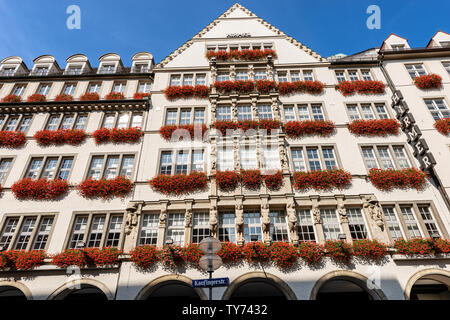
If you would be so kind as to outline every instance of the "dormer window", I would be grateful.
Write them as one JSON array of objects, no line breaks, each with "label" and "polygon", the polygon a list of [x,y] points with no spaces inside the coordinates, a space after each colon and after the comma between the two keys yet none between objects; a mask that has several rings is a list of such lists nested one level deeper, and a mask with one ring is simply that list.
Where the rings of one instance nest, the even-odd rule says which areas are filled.
[{"label": "dormer window", "polygon": [[391,44],[391,49],[393,50],[400,51],[405,49],[405,44],[393,44],[392,46]]},{"label": "dormer window", "polygon": [[100,73],[105,74],[111,74],[115,72],[115,65],[113,64],[103,64],[100,70]]},{"label": "dormer window", "polygon": [[49,70],[49,68],[47,67],[36,67],[34,74],[38,76],[44,76],[48,74]]},{"label": "dormer window", "polygon": [[8,68],[3,68],[2,71],[2,76],[13,76],[15,72],[16,68],[17,67],[6,67]]},{"label": "dormer window", "polygon": [[148,64],[141,64],[136,63],[134,67],[134,72],[139,73],[145,73],[150,71],[149,68]]},{"label": "dormer window", "polygon": [[441,48],[442,47],[450,48],[450,41],[440,41]]},{"label": "dormer window", "polygon": [[49,84],[41,84],[38,89],[37,93],[45,96],[48,95],[49,91],[50,91],[51,85]]},{"label": "dormer window", "polygon": [[68,75],[80,75],[82,72],[82,67],[81,65],[77,65],[75,66],[70,66],[67,68],[65,73]]}]

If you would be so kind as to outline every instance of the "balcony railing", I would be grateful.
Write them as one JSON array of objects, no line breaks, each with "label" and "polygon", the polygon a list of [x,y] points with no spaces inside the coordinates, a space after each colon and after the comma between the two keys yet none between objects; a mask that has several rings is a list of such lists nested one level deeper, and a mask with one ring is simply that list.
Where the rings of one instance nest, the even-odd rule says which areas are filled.
[{"label": "balcony railing", "polygon": [[44,77],[69,75],[67,76],[94,75],[100,74],[107,75],[117,74],[119,75],[135,73],[150,73],[152,68],[146,67],[126,67],[119,70],[108,71],[106,72],[102,71],[98,72],[98,68],[94,68],[91,70],[72,70],[68,69],[52,71],[47,71],[46,73],[42,73],[37,71],[14,71],[16,72],[8,71],[4,71],[0,72],[0,77],[33,77],[40,76]]}]

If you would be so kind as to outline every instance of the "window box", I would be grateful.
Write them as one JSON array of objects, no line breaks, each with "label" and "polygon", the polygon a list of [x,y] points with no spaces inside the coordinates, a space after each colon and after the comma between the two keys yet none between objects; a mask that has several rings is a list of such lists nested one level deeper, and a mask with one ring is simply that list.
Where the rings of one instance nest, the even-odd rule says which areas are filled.
[{"label": "window box", "polygon": [[350,184],[352,178],[350,173],[345,171],[341,169],[333,169],[331,170],[317,170],[309,172],[304,172],[300,171],[294,173],[294,187],[299,190],[306,190],[312,188],[318,190],[330,190],[334,188],[342,189]]},{"label": "window box", "polygon": [[234,92],[242,94],[246,94],[254,91],[255,85],[256,84],[252,81],[248,80],[236,80],[234,81],[228,80],[224,81],[217,81],[214,83],[214,87],[216,88],[218,92],[225,94],[228,94]]},{"label": "window box", "polygon": [[350,123],[347,129],[352,133],[356,135],[372,136],[376,136],[397,135],[399,131],[400,124],[397,120],[393,119],[381,119],[377,120],[356,120]]},{"label": "window box", "polygon": [[424,75],[418,76],[414,78],[414,82],[417,88],[424,89],[424,90],[429,89],[438,89],[441,87],[442,83],[442,79],[439,75],[435,74],[430,74],[428,75]]},{"label": "window box", "polygon": [[311,265],[318,265],[320,261],[321,261],[325,253],[324,250],[323,246],[317,243],[313,242],[300,242],[298,246],[298,256],[307,263]]},{"label": "window box", "polygon": [[271,255],[271,250],[270,246],[260,241],[256,241],[258,242],[250,242],[245,244],[241,249],[243,256],[248,263],[266,263],[270,261]]},{"label": "window box", "polygon": [[335,124],[331,121],[319,120],[315,121],[308,120],[304,121],[291,121],[284,124],[283,129],[286,134],[289,138],[298,138],[302,136],[309,135],[317,135],[325,137],[329,136],[333,133],[335,129]]},{"label": "window box", "polygon": [[270,131],[271,130],[275,130],[280,128],[281,127],[281,123],[278,121],[277,120],[263,119],[264,120],[259,120],[258,127],[258,129],[266,130]]},{"label": "window box", "polygon": [[114,179],[107,179],[103,178],[100,180],[89,179],[84,181],[77,186],[78,190],[83,197],[90,199],[100,198],[107,199],[117,197],[123,198],[129,194],[131,190],[132,186],[132,182],[127,178],[123,176],[119,176]]},{"label": "window box", "polygon": [[269,130],[267,131],[278,129],[281,127],[281,123],[276,120],[264,119],[257,121],[253,120],[237,121],[239,122],[229,121],[217,121],[212,124],[212,128],[219,130],[224,136],[227,134],[227,130],[233,130],[242,129],[244,132],[251,129],[256,130],[260,129],[263,130]]},{"label": "window box", "polygon": [[287,242],[274,242],[270,247],[270,259],[278,268],[283,269],[289,269],[293,267],[297,263],[298,257],[298,253],[297,248]]},{"label": "window box", "polygon": [[92,134],[95,140],[96,144],[101,144],[110,142],[117,143],[135,143],[139,140],[143,133],[141,129],[137,128],[129,128],[119,129],[115,128],[111,129],[106,128],[102,128],[97,130]]},{"label": "window box", "polygon": [[364,239],[366,240],[353,240],[352,253],[353,255],[362,259],[367,259],[375,261],[379,261],[385,257],[387,253],[387,246],[381,243],[376,240]]},{"label": "window box", "polygon": [[165,89],[164,93],[167,99],[172,101],[179,99],[195,98],[202,99],[207,98],[209,94],[209,88],[204,85],[198,85],[194,86],[188,85],[182,86],[170,86]]},{"label": "window box", "polygon": [[105,96],[105,99],[108,100],[121,100],[125,99],[124,95],[122,94],[124,93],[118,92],[111,92]]},{"label": "window box", "polygon": [[82,144],[88,135],[82,130],[78,130],[60,129],[55,131],[47,130],[43,130],[39,131],[34,135],[34,139],[42,146],[55,145],[60,145],[64,144],[77,145]]},{"label": "window box", "polygon": [[417,255],[427,255],[446,254],[450,253],[450,240],[440,239],[435,240],[431,239],[424,239],[416,238],[408,240],[400,239],[395,241],[394,246],[397,251],[396,253],[402,255],[406,255],[410,256]]},{"label": "window box", "polygon": [[27,102],[46,102],[46,96],[41,94],[32,94],[34,95],[30,95],[27,99]]},{"label": "window box", "polygon": [[94,92],[88,92],[84,94],[78,98],[82,101],[93,101],[100,100],[100,97],[98,93]]},{"label": "window box", "polygon": [[12,191],[19,200],[54,200],[67,193],[69,188],[68,182],[64,180],[47,180],[46,178],[35,180],[29,178],[25,178],[13,184],[11,188]]},{"label": "window box", "polygon": [[[182,130],[187,130],[191,139],[195,139],[195,134],[197,131],[201,133],[199,138],[203,138],[204,133],[208,130],[207,129],[206,125],[202,124],[200,125],[169,125],[163,126],[159,129],[159,133],[162,138],[168,141],[172,141],[172,136],[174,141],[179,141],[181,137],[184,137],[183,133],[187,132]],[[175,133],[177,129],[181,131],[177,132],[174,136],[174,131]]]},{"label": "window box", "polygon": [[237,123],[233,121],[217,121],[212,124],[212,127],[220,131],[224,137],[226,135],[228,130],[234,130],[238,129],[238,123]]},{"label": "window box", "polygon": [[222,260],[225,264],[233,264],[237,263],[241,260],[242,256],[241,247],[232,242],[223,242],[222,245],[221,249],[217,254]]},{"label": "window box", "polygon": [[243,50],[233,50],[227,51],[223,50],[215,51],[208,51],[206,55],[207,58],[210,59],[214,57],[219,61],[238,60],[248,60],[252,61],[264,59],[271,55],[274,59],[278,56],[275,51],[271,49],[267,49],[261,50],[256,49],[254,50],[245,49]]},{"label": "window box", "polygon": [[255,82],[255,86],[257,91],[262,94],[267,94],[273,91],[277,88],[276,82],[275,81],[265,80],[259,80]]},{"label": "window box", "polygon": [[262,179],[262,178],[260,170],[241,170],[240,174],[240,178],[243,186],[244,186],[248,189],[253,190],[259,190],[261,185]]},{"label": "window box", "polygon": [[145,99],[145,98],[150,96],[150,93],[147,93],[137,92],[133,95],[133,99]]},{"label": "window box", "polygon": [[80,267],[84,267],[90,265],[94,265],[98,267],[117,265],[120,261],[119,257],[122,253],[120,249],[106,247],[108,248],[101,248],[69,249],[55,255],[52,260],[52,264],[53,264],[61,268],[66,268],[73,265]]},{"label": "window box", "polygon": [[225,171],[218,171],[216,174],[216,183],[220,190],[226,192],[232,191],[235,190],[238,184],[240,179],[239,174],[233,171],[227,171],[229,170]]},{"label": "window box", "polygon": [[283,176],[281,171],[277,171],[276,173],[269,175],[263,175],[262,177],[264,181],[267,188],[272,191],[276,191],[280,189],[283,184]]},{"label": "window box", "polygon": [[372,168],[369,172],[368,178],[373,185],[377,188],[384,191],[388,191],[394,188],[398,188],[402,189],[413,188],[421,191],[424,187],[426,182],[426,174],[422,171],[418,169],[414,168],[410,168],[398,170],[392,169],[380,169]]},{"label": "window box", "polygon": [[450,118],[446,118],[438,120],[434,123],[434,127],[438,130],[437,131],[444,135],[448,135],[450,132]]},{"label": "window box", "polygon": [[26,137],[24,133],[19,131],[0,131],[0,147],[13,148],[18,148],[24,145],[26,141]]},{"label": "window box", "polygon": [[147,270],[154,266],[159,260],[159,253],[156,247],[151,245],[145,245],[139,246],[134,248],[130,253],[130,259],[139,269],[143,270]]},{"label": "window box", "polygon": [[325,242],[324,247],[327,256],[339,263],[349,263],[352,257],[351,247],[352,246],[347,243],[343,241],[337,241],[329,240]]},{"label": "window box", "polygon": [[68,94],[60,94],[55,97],[54,101],[73,101],[73,96]]},{"label": "window box", "polygon": [[0,270],[6,270],[4,269],[15,270],[29,270],[33,268],[37,267],[43,264],[46,256],[45,251],[41,250],[28,251],[16,250],[10,250],[8,251],[0,252]]},{"label": "window box", "polygon": [[367,80],[356,80],[354,81],[345,81],[341,82],[336,86],[336,90],[340,91],[342,95],[346,96],[351,95],[355,93],[368,95],[371,94],[383,94],[385,91],[385,85],[381,81]]},{"label": "window box", "polygon": [[2,102],[7,103],[12,103],[21,102],[22,98],[20,96],[12,94],[5,96],[2,100]]},{"label": "window box", "polygon": [[296,93],[301,93],[318,94],[322,93],[325,86],[325,84],[319,81],[312,81],[308,80],[306,81],[283,82],[278,83],[278,88],[280,95],[284,96],[289,95]]},{"label": "window box", "polygon": [[205,173],[201,172],[194,171],[188,175],[183,174],[169,175],[159,175],[155,177],[149,181],[150,186],[154,191],[162,193],[168,195],[177,195],[188,194],[200,191],[206,188],[207,182],[207,177]]}]

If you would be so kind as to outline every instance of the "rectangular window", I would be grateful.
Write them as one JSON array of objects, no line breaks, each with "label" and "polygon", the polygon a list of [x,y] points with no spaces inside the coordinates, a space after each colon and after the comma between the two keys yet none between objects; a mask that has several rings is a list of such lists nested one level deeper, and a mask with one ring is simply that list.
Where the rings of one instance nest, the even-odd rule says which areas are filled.
[{"label": "rectangular window", "polygon": [[427,107],[430,111],[432,115],[434,120],[437,120],[446,118],[450,118],[450,111],[447,106],[444,100],[445,99],[427,99],[426,98],[425,103]]},{"label": "rectangular window", "polygon": [[210,236],[209,221],[209,214],[204,212],[200,213],[194,213],[193,216],[192,243],[199,243],[205,238]]},{"label": "rectangular window", "polygon": [[256,71],[254,77],[255,81],[258,80],[263,80],[267,79],[266,71]]},{"label": "rectangular window", "polygon": [[347,210],[346,208],[348,220],[350,232],[353,240],[357,240],[366,239],[368,238],[368,236],[365,224],[361,209],[357,208],[348,208]]},{"label": "rectangular window", "polygon": [[195,83],[193,82],[194,78],[193,74],[184,74],[183,77],[183,85],[187,85],[191,86]]},{"label": "rectangular window", "polygon": [[135,128],[142,128],[143,115],[140,113],[133,113],[130,127]]},{"label": "rectangular window", "polygon": [[115,72],[115,65],[113,64],[102,64],[102,66],[100,70],[100,73],[105,74],[110,74]]},{"label": "rectangular window", "polygon": [[264,145],[262,146],[263,156],[263,168],[267,170],[277,170],[281,169],[280,157],[279,150],[278,146],[268,145]]},{"label": "rectangular window", "polygon": [[306,151],[307,156],[309,165],[310,171],[319,170],[321,170],[322,169],[320,160],[319,155],[318,149],[316,148],[307,148]]},{"label": "rectangular window", "polygon": [[371,120],[376,119],[374,114],[373,112],[370,104],[362,104],[361,107],[362,113],[365,120]]},{"label": "rectangular window", "polygon": [[450,74],[450,62],[443,62],[443,65],[447,72]]},{"label": "rectangular window", "polygon": [[272,118],[272,107],[269,105],[262,105],[258,106],[258,116],[260,120],[267,119],[267,120],[271,120]]},{"label": "rectangular window", "polygon": [[262,228],[261,223],[260,212],[244,212],[244,238],[245,242],[258,241],[262,240]]},{"label": "rectangular window", "polygon": [[15,72],[16,67],[13,67],[9,68],[2,68],[2,74],[0,75],[5,76],[13,76]]},{"label": "rectangular window", "polygon": [[369,70],[361,70],[362,79],[368,81],[372,80],[371,75]]},{"label": "rectangular window", "polygon": [[377,113],[379,119],[387,119],[391,117],[389,115],[384,104],[375,104],[376,113]]},{"label": "rectangular window", "polygon": [[49,84],[41,84],[38,89],[37,93],[43,95],[47,96],[50,90],[51,86],[50,84]]},{"label": "rectangular window", "polygon": [[115,156],[108,156],[106,160],[106,164],[103,177],[107,179],[112,179],[116,178],[118,174],[119,164],[119,156],[117,155],[113,155]]},{"label": "rectangular window", "polygon": [[63,92],[64,94],[69,95],[73,95],[75,91],[76,87],[76,84],[66,84],[64,87]]},{"label": "rectangular window", "polygon": [[230,106],[218,106],[217,109],[216,117],[218,121],[231,121],[232,119],[232,111]]},{"label": "rectangular window", "polygon": [[217,78],[216,80],[220,82],[223,81],[229,81],[230,79],[230,75],[226,73],[218,73]]},{"label": "rectangular window", "polygon": [[224,213],[219,213],[219,223],[218,232],[219,240],[222,242],[231,242],[235,243],[236,241],[236,235],[235,216],[234,212],[222,212]]},{"label": "rectangular window", "polygon": [[40,76],[44,76],[48,74],[49,68],[47,67],[36,67],[34,73],[35,75]]},{"label": "rectangular window", "polygon": [[82,66],[70,66],[65,70],[65,74],[70,75],[78,75],[82,73]]},{"label": "rectangular window", "polygon": [[394,163],[392,159],[391,154],[388,147],[379,147],[377,148],[381,163],[384,169],[393,169],[395,168]]},{"label": "rectangular window", "polygon": [[295,71],[290,71],[290,75],[291,79],[292,82],[299,81],[301,80],[300,73],[301,72]]},{"label": "rectangular window", "polygon": [[68,114],[70,115],[64,115],[60,126],[61,129],[70,129],[72,126],[74,119],[74,115],[72,114]]},{"label": "rectangular window", "polygon": [[298,107],[299,121],[306,121],[311,119],[310,114],[308,109],[309,109],[307,105],[301,105],[299,106]]},{"label": "rectangular window", "polygon": [[238,119],[239,121],[252,120],[252,111],[251,106],[238,106],[237,109]]},{"label": "rectangular window", "polygon": [[138,88],[137,91],[139,93],[150,93],[150,86],[151,86],[150,82],[139,82]]},{"label": "rectangular window", "polygon": [[26,178],[37,179],[42,178],[53,179],[57,178],[59,179],[66,180],[70,173],[73,162],[73,157],[32,157],[25,176]]},{"label": "rectangular window", "polygon": [[320,214],[322,222],[325,240],[337,240],[338,238],[339,233],[341,233],[339,221],[335,209],[320,209]]},{"label": "rectangular window", "polygon": [[168,125],[176,125],[177,123],[177,109],[168,109],[166,112],[166,117],[165,124]]},{"label": "rectangular window", "polygon": [[108,214],[91,214],[75,215],[70,238],[68,244],[68,248],[77,248],[84,242],[86,247],[96,248],[109,247],[120,247],[121,237],[122,239],[123,214]]},{"label": "rectangular window", "polygon": [[429,206],[427,205],[419,205],[418,207],[420,215],[424,224],[429,237],[432,237],[433,234],[436,234],[440,236],[440,233],[437,227],[436,221],[434,219]]},{"label": "rectangular window", "polygon": [[378,164],[375,156],[373,148],[369,148],[365,147],[366,148],[362,148],[363,157],[366,164],[369,170],[373,168],[378,168]]},{"label": "rectangular window", "polygon": [[322,120],[324,120],[324,115],[322,110],[322,106],[319,104],[315,105],[311,105],[311,109],[313,118],[315,121]]},{"label": "rectangular window", "polygon": [[414,79],[419,76],[427,74],[422,64],[410,64],[405,66],[408,72],[412,79]]},{"label": "rectangular window", "polygon": [[297,210],[298,223],[298,227],[297,232],[298,230],[299,241],[311,241],[315,242],[315,238],[314,225],[312,217],[311,210],[307,209],[303,209],[301,210]]},{"label": "rectangular window", "polygon": [[339,83],[345,81],[346,81],[345,74],[345,72],[343,71],[338,71],[336,70],[335,72],[337,80]]},{"label": "rectangular window", "polygon": [[41,250],[45,249],[50,233],[53,224],[54,218],[52,217],[43,217],[40,222],[34,241],[34,243],[32,247],[33,250]]},{"label": "rectangular window", "polygon": [[401,206],[400,208],[403,220],[404,220],[407,229],[408,235],[409,233],[410,238],[418,238],[422,237],[417,221],[413,212],[413,210],[412,206]]},{"label": "rectangular window", "polygon": [[175,245],[183,246],[184,244],[185,226],[185,218],[183,213],[170,213],[172,214],[168,214],[168,221],[166,231],[166,235],[165,240],[171,239]]},{"label": "rectangular window", "polygon": [[92,157],[88,173],[88,178],[93,178],[91,179],[97,180],[102,177],[108,179],[113,179],[120,175],[128,177],[126,178],[131,178],[134,166],[134,155],[97,155]]},{"label": "rectangular window", "polygon": [[243,71],[239,71],[237,72],[236,73],[236,80],[245,80],[243,81],[249,80],[249,77],[247,72]]},{"label": "rectangular window", "polygon": [[204,74],[197,74],[196,77],[196,85],[206,85],[206,75]]},{"label": "rectangular window", "polygon": [[139,234],[139,245],[156,245],[157,243],[158,232],[159,222],[159,215],[155,213],[149,214],[143,214],[142,219],[141,226]]},{"label": "rectangular window", "polygon": [[166,151],[161,153],[160,172],[162,174],[169,174],[169,176],[172,172],[172,152],[170,151]]},{"label": "rectangular window", "polygon": [[12,93],[13,94],[21,97],[25,91],[26,87],[26,85],[16,85],[13,90]]},{"label": "rectangular window", "polygon": [[303,77],[304,81],[314,81],[313,71],[311,70],[303,70]]},{"label": "rectangular window", "polygon": [[383,206],[383,211],[388,228],[391,238],[394,241],[399,239],[403,239],[403,237],[399,221],[395,212],[395,211],[394,207],[387,207]]},{"label": "rectangular window", "polygon": [[204,109],[196,108],[194,110],[194,124],[204,124],[206,123],[205,116],[205,111]]},{"label": "rectangular window", "polygon": [[130,118],[130,114],[128,113],[120,113],[118,117],[118,119],[116,127],[119,129],[123,129],[128,127],[129,120]]},{"label": "rectangular window", "polygon": [[26,250],[27,247],[34,229],[36,222],[36,217],[27,217],[23,219],[22,225],[18,234],[14,248],[16,250]]},{"label": "rectangular window", "polygon": [[293,148],[292,150],[291,148],[292,159],[294,167],[294,171],[306,171],[306,164],[305,159],[303,153],[303,149],[301,148]]},{"label": "rectangular window", "polygon": [[180,125],[186,125],[190,124],[191,120],[191,109],[181,109],[180,116]]},{"label": "rectangular window", "polygon": [[357,106],[358,105],[347,105],[347,108],[350,121],[358,120],[361,119],[361,114],[360,116],[359,110]]},{"label": "rectangular window", "polygon": [[241,168],[245,170],[253,169],[257,169],[258,168],[258,164],[256,151],[256,147],[254,146],[249,146],[241,145],[239,149],[239,156],[240,160]]},{"label": "rectangular window", "polygon": [[288,82],[287,72],[279,72],[277,73],[278,79],[278,81],[281,82]]},{"label": "rectangular window", "polygon": [[194,171],[203,172],[204,170],[204,154],[203,150],[194,150],[192,153],[192,163],[191,172]]},{"label": "rectangular window", "polygon": [[52,114],[49,118],[47,124],[45,128],[46,130],[55,131],[59,129],[73,129],[84,130],[87,122],[87,114]]},{"label": "rectangular window", "polygon": [[287,242],[289,241],[287,225],[286,215],[284,211],[270,211],[270,233],[271,237],[274,242],[278,241]]},{"label": "rectangular window", "polygon": [[101,83],[90,83],[88,89],[88,93],[99,93],[101,88]]},{"label": "rectangular window", "polygon": [[13,218],[7,218],[4,225],[2,229],[2,232],[0,238],[0,247],[4,248],[7,250],[9,247],[16,231],[18,226],[19,220],[18,216]]},{"label": "rectangular window", "polygon": [[189,151],[183,150],[181,150],[177,152],[176,160],[175,173],[176,174],[186,174],[188,170],[188,159]]},{"label": "rectangular window", "polygon": [[232,170],[234,170],[234,151],[233,147],[229,147],[223,146],[224,147],[219,147],[217,151],[217,169],[221,171]]},{"label": "rectangular window", "polygon": [[326,169],[335,169],[338,167],[337,164],[336,158],[334,153],[334,149],[331,147],[323,147],[322,150],[323,157]]},{"label": "rectangular window", "polygon": [[112,92],[113,90],[113,92],[124,93],[125,91],[126,83],[124,82],[115,82],[113,86]]},{"label": "rectangular window", "polygon": [[358,71],[356,70],[348,70],[348,73],[350,81],[355,81],[359,80],[358,73]]},{"label": "rectangular window", "polygon": [[170,80],[170,86],[180,86],[181,84],[181,75],[171,75]]},{"label": "rectangular window", "polygon": [[12,164],[12,158],[0,158],[0,185],[4,183],[6,179],[6,177]]},{"label": "rectangular window", "polygon": [[5,126],[4,131],[13,131],[15,130],[17,125],[19,121],[19,116],[10,116],[7,121]]},{"label": "rectangular window", "polygon": [[292,106],[285,106],[283,107],[284,113],[285,122],[294,121],[296,120],[296,116],[295,114],[294,107]]}]

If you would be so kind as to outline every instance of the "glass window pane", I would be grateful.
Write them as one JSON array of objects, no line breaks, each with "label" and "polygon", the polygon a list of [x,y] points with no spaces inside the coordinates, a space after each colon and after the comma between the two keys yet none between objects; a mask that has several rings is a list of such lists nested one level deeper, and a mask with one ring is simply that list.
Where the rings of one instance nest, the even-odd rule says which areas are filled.
[{"label": "glass window pane", "polygon": [[340,229],[340,225],[336,214],[336,210],[332,209],[321,209],[320,212],[325,240],[337,240],[338,236],[341,231]]},{"label": "glass window pane", "polygon": [[260,212],[244,212],[244,238],[245,242],[249,242],[254,241],[253,238],[256,238],[258,242],[259,241],[262,240],[262,227],[261,223]]}]

